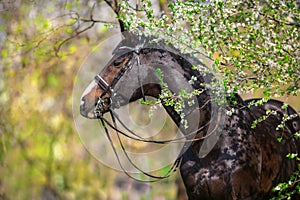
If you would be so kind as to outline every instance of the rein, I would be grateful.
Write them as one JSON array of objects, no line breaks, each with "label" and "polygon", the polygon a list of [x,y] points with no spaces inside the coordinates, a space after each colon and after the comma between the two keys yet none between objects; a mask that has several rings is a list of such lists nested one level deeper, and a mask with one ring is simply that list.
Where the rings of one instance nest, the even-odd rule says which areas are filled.
[{"label": "rein", "polygon": [[116,157],[119,165],[124,173],[129,177],[137,181],[142,182],[154,182],[158,181],[162,179],[168,178],[171,174],[173,172],[175,172],[180,163],[181,159],[181,157],[177,158],[176,160],[169,169],[167,173],[165,175],[161,176],[156,176],[146,172],[137,166],[132,160],[129,156],[126,150],[120,137],[116,122],[113,114],[110,109],[111,118],[113,122],[113,126],[116,131],[117,136],[119,144],[120,144],[122,151],[123,152],[127,159],[133,167],[146,176],[147,176],[153,179],[151,180],[146,180],[138,179],[133,176],[129,173],[128,173],[121,162],[120,158],[118,154],[114,144],[109,133],[108,129],[105,124],[107,121],[103,116],[103,114],[100,118],[100,121],[102,125],[103,126],[107,137],[113,150]]},{"label": "rein", "polygon": [[[109,141],[115,155],[117,159],[119,165],[124,173],[129,177],[137,181],[144,182],[154,182],[170,177],[171,173],[175,172],[181,162],[183,151],[186,150],[186,146],[181,150],[180,155],[175,161],[164,176],[156,176],[146,172],[137,166],[132,160],[128,154],[124,146],[119,133],[125,137],[138,141],[152,143],[161,144],[176,143],[180,143],[193,142],[203,140],[207,138],[213,134],[217,130],[217,126],[210,132],[205,136],[197,138],[191,139],[186,139],[201,130],[211,123],[211,121],[206,124],[195,131],[186,135],[182,137],[169,140],[148,140],[139,136],[132,131],[127,127],[125,125],[110,108],[109,111],[113,124],[111,123],[101,115],[99,117],[101,124],[104,128],[107,137]],[[108,128],[106,124],[115,131],[119,143],[124,154],[126,158],[134,168],[146,176],[152,178],[152,180],[142,180],[136,178],[126,171],[121,161],[115,146],[111,138]],[[133,137],[118,129],[116,119],[120,122],[122,126],[132,134],[137,137]]]},{"label": "rein", "polygon": [[[211,120],[196,130],[190,133],[178,138],[167,140],[150,140],[142,137],[137,134],[128,128],[118,117],[111,109],[110,111],[122,126],[130,133],[136,137],[134,137],[118,129],[106,119],[102,116],[99,118],[101,119],[111,128],[115,131],[116,131],[126,137],[132,139],[136,141],[148,143],[162,144],[177,143],[194,142],[204,140],[211,136],[216,130],[218,126],[217,126],[206,135],[198,138],[188,139],[190,136],[195,136],[196,133],[201,131],[209,125],[213,121]],[[219,121],[221,116],[219,114],[218,116],[218,120],[216,121]]]}]

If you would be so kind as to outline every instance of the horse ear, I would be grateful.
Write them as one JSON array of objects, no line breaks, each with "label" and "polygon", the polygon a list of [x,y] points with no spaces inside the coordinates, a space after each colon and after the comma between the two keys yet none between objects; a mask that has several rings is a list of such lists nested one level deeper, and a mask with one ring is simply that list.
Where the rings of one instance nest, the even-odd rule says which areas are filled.
[{"label": "horse ear", "polygon": [[122,33],[122,39],[125,39],[130,37],[130,32],[126,31],[120,33]]},{"label": "horse ear", "polygon": [[122,31],[122,39],[132,39],[136,37],[132,32],[128,31],[124,31],[123,33]]}]

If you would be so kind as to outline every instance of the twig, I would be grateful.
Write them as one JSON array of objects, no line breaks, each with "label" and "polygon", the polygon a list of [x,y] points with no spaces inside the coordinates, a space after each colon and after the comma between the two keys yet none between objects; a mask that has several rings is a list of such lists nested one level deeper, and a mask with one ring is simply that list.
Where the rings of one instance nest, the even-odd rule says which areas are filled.
[{"label": "twig", "polygon": [[[90,18],[88,19],[84,19],[80,18],[80,15],[76,12],[72,13],[75,14],[75,17],[73,17],[76,21],[78,24],[73,35],[60,42],[57,47],[54,48],[56,56],[58,56],[58,53],[63,45],[67,42],[71,40],[84,32],[90,29],[97,23],[105,23],[118,24],[115,22],[108,22],[101,20],[95,20],[93,17],[93,12],[96,4],[94,4],[90,12]],[[79,30],[81,26],[80,21],[84,22],[85,23],[91,23],[90,25],[83,29],[79,31],[77,30]]]},{"label": "twig", "polygon": [[58,46],[53,49],[55,49],[55,53],[57,57],[58,56],[58,52],[59,52],[62,46],[63,45],[70,40],[76,37],[82,33],[88,30],[94,26],[96,22],[92,22],[92,24],[84,29],[75,33],[75,34],[64,40],[60,43],[59,44]]},{"label": "twig", "polygon": [[124,32],[126,30],[124,26],[124,22],[120,19],[120,8],[118,0],[104,0],[112,9],[115,13],[117,16],[121,31],[122,32]]}]

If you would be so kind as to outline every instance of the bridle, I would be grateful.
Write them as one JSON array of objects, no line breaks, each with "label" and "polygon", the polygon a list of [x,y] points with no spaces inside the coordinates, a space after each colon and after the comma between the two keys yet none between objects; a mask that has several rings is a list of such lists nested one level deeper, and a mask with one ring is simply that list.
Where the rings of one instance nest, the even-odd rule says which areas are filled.
[{"label": "bridle", "polygon": [[111,96],[115,90],[113,89],[117,82],[124,74],[127,70],[129,68],[131,68],[131,61],[135,58],[131,58],[121,69],[113,79],[109,85],[98,73],[94,78],[94,79],[97,84],[103,91],[103,92],[100,96],[101,99],[106,93],[110,93]]},{"label": "bridle", "polygon": [[[96,104],[95,115],[99,117],[99,115],[101,115],[105,112],[107,107],[111,106],[112,100],[111,102],[111,97],[117,94],[114,92],[114,88],[117,83],[125,73],[127,70],[132,68],[132,62],[134,59],[134,57],[132,57],[120,70],[115,76],[112,80],[110,84],[108,84],[98,73],[94,78],[94,79],[96,83],[103,91],[103,92],[98,98]],[[107,94],[110,94],[106,97],[103,97]]]},{"label": "bridle", "polygon": [[[132,65],[136,58],[137,62],[137,64],[140,65],[139,55],[141,51],[144,47],[147,42],[143,36],[141,35],[140,34],[139,39],[140,43],[135,46],[134,48],[132,47],[126,46],[122,46],[114,50],[113,53],[119,50],[124,51],[125,51],[121,56],[126,54],[131,53],[133,54],[132,58],[124,65],[118,73],[113,79],[109,85],[98,73],[94,78],[95,82],[97,83],[100,88],[104,91],[99,98],[102,98],[105,94],[109,92],[111,97],[114,91],[113,90],[113,89],[118,80],[121,78],[128,69],[131,69]],[[106,65],[105,69],[107,67]]]},{"label": "bridle", "polygon": [[[140,67],[140,60],[139,56],[143,46],[143,44],[139,45],[135,48],[128,47],[124,46],[125,47],[121,47],[118,49],[125,50],[130,50],[125,53],[126,54],[131,53],[134,55],[130,59],[120,70],[112,80],[110,84],[108,84],[98,73],[94,78],[94,79],[97,84],[103,91],[103,93],[98,97],[95,112],[96,116],[100,116],[98,115],[105,112],[105,107],[109,107],[111,105],[112,101],[111,102],[111,97],[117,94],[114,92],[114,88],[117,83],[128,70],[132,68],[134,62],[136,61],[138,66],[138,71]],[[140,78],[140,76],[138,76],[138,81],[141,87],[143,101],[145,98],[144,92]],[[102,98],[108,93],[110,93],[108,97]]]}]

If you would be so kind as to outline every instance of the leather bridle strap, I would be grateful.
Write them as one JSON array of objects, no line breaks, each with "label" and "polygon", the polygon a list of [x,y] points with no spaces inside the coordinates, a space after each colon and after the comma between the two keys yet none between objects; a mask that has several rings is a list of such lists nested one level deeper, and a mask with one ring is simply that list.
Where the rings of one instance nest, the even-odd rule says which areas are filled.
[{"label": "leather bridle strap", "polygon": [[[94,79],[100,88],[104,91],[103,94],[106,94],[108,92],[112,93],[113,91],[113,90],[107,82],[98,74],[94,77]],[[103,96],[102,94],[101,96]]]}]

